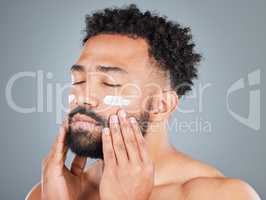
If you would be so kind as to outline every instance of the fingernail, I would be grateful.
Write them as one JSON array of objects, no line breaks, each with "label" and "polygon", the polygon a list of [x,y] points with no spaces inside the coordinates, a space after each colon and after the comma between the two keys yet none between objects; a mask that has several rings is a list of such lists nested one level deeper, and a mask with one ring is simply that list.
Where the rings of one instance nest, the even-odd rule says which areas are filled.
[{"label": "fingernail", "polygon": [[118,123],[118,119],[117,115],[112,115],[111,118],[111,122],[114,123]]},{"label": "fingernail", "polygon": [[126,117],[126,113],[122,108],[121,111],[120,109],[118,113],[120,117],[125,118]]},{"label": "fingernail", "polygon": [[104,133],[102,134],[109,135],[109,130],[106,126],[105,129],[104,127],[102,131]]},{"label": "fingernail", "polygon": [[129,119],[131,123],[136,123],[136,119],[134,117],[130,117],[130,119]]}]

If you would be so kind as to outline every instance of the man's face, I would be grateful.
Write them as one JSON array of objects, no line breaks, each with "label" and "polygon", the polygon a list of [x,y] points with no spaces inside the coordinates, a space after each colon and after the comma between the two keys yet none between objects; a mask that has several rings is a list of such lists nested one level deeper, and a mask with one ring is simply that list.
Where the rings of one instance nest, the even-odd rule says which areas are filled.
[{"label": "man's face", "polygon": [[[120,107],[127,111],[129,116],[134,116],[140,124],[143,134],[145,134],[145,127],[149,119],[148,111],[152,108],[152,100],[151,96],[155,95],[165,83],[164,78],[157,67],[152,65],[148,52],[148,46],[144,39],[133,39],[126,36],[118,35],[102,34],[91,38],[87,41],[76,64],[71,68],[73,86],[70,95],[69,134],[67,134],[67,142],[72,151],[81,156],[96,158],[102,158],[102,154],[101,131],[104,126],[108,126],[108,119],[111,114],[115,114]],[[124,105],[111,104],[106,101],[107,97],[111,97],[125,100],[128,104]]]}]

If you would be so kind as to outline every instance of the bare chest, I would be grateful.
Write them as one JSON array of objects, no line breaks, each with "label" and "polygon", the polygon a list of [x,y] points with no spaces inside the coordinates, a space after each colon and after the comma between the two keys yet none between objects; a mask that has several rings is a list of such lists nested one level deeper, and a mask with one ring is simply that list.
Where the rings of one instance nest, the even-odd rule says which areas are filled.
[{"label": "bare chest", "polygon": [[[153,189],[149,200],[169,200],[174,199],[183,200],[184,195],[182,189],[181,185],[174,184],[172,185],[167,185],[159,186],[155,186]],[[95,189],[85,192],[84,193],[80,199],[81,200],[100,200],[100,198],[99,189],[96,189],[95,187]]]}]

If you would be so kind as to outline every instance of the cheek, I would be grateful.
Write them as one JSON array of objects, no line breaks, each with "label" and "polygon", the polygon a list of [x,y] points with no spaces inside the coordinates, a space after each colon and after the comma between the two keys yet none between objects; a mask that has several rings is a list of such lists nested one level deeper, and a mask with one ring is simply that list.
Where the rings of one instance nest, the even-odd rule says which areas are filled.
[{"label": "cheek", "polygon": [[131,102],[131,100],[122,96],[116,96],[108,95],[103,98],[103,102],[105,105],[114,106],[122,106],[120,107],[124,106],[122,107],[128,106]]},{"label": "cheek", "polygon": [[115,114],[121,108],[122,108],[129,113],[127,114],[136,114],[142,111],[143,109],[142,103],[142,99],[138,98],[132,98],[125,96],[117,96],[107,95],[103,97],[102,102],[104,104],[105,110],[104,108],[104,113],[109,115],[110,114]]},{"label": "cheek", "polygon": [[119,106],[123,108],[129,113],[137,113],[141,112],[144,108],[143,100],[144,95],[142,89],[138,84],[130,83],[128,84],[127,84],[120,89],[118,95],[113,97],[106,97],[106,102],[108,102],[110,100],[114,101],[116,106]]},{"label": "cheek", "polygon": [[68,110],[70,111],[76,107],[76,95],[74,93],[70,93],[68,96]]},{"label": "cheek", "polygon": [[73,104],[73,103],[75,99],[75,95],[73,94],[69,94],[68,99],[68,101],[69,105]]}]

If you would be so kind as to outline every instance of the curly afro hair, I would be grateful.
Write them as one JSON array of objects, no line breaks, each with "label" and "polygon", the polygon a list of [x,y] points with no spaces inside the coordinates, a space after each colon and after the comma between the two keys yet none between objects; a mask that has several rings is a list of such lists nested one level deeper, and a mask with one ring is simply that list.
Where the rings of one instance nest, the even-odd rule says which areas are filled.
[{"label": "curly afro hair", "polygon": [[155,13],[149,11],[143,12],[140,11],[135,4],[129,4],[131,5],[121,8],[108,8],[96,12],[91,15],[86,15],[86,28],[84,31],[86,35],[83,40],[83,46],[90,37],[100,34],[117,34],[126,35],[132,38],[142,38],[146,40],[149,46],[149,55],[154,58],[160,68],[169,72],[171,86],[176,92],[178,96],[183,96],[186,92],[190,91],[193,84],[192,80],[198,76],[196,65],[201,61],[201,55],[194,51],[195,44],[192,40],[191,29],[188,27],[184,27],[177,23],[167,20],[167,16],[159,16]]}]

